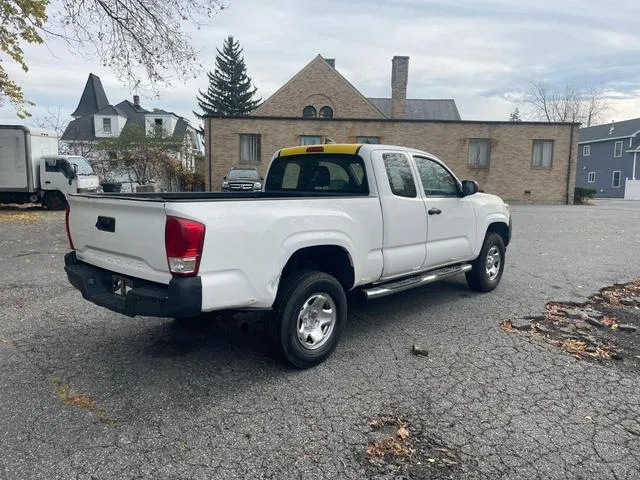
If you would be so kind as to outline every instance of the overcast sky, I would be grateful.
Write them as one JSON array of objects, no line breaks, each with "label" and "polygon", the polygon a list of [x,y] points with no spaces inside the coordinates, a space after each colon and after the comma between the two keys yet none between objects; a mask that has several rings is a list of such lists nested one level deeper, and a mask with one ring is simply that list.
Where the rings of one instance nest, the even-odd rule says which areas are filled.
[{"label": "overcast sky", "polygon": [[[571,80],[586,85],[606,88],[612,98],[613,108],[606,121],[640,117],[640,1],[620,0],[613,7],[599,0],[518,0],[459,0],[455,2],[431,0],[279,0],[272,2],[256,0],[227,0],[228,8],[213,17],[207,25],[191,34],[194,45],[200,50],[200,60],[207,71],[214,68],[216,46],[220,46],[227,35],[234,35],[242,45],[249,74],[265,99],[318,54],[336,59],[336,68],[367,97],[390,97],[391,58],[395,55],[410,56],[408,98],[454,98],[463,119],[506,120],[530,80],[541,80],[561,84]],[[63,44],[53,41],[49,45],[24,48],[30,68],[26,75],[6,60],[4,65],[23,87],[27,97],[38,104],[32,111],[35,120],[59,109],[65,119],[76,108],[89,72],[100,76],[109,101],[114,104],[131,97],[133,92],[117,81],[113,73],[99,64],[73,55]],[[186,83],[180,82],[162,90],[158,99],[142,94],[142,105],[150,110],[155,107],[171,110],[192,120],[197,89],[206,89],[207,79],[204,71],[199,78]],[[11,106],[0,107],[0,123],[20,122]]]}]

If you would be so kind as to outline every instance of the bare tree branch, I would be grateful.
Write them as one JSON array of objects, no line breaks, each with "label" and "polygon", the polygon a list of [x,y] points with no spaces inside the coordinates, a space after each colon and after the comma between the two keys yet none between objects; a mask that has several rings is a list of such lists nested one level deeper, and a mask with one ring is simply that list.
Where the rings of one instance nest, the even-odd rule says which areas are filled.
[{"label": "bare tree branch", "polygon": [[529,108],[531,116],[540,120],[551,122],[579,122],[587,126],[601,120],[611,107],[602,89],[596,88],[587,89],[570,82],[565,84],[563,90],[553,90],[543,81],[530,82],[529,89],[524,98],[524,102]]}]

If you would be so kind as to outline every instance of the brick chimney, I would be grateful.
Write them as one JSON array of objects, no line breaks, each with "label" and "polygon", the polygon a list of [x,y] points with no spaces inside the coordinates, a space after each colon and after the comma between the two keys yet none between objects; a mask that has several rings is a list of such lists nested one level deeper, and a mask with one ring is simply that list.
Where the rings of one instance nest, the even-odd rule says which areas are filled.
[{"label": "brick chimney", "polygon": [[139,95],[133,95],[133,102],[135,106],[139,107],[140,105],[140,99]]},{"label": "brick chimney", "polygon": [[392,100],[391,117],[394,118],[402,119],[406,118],[406,102],[408,78],[409,56],[394,56],[392,62],[392,79],[391,83],[392,91]]}]

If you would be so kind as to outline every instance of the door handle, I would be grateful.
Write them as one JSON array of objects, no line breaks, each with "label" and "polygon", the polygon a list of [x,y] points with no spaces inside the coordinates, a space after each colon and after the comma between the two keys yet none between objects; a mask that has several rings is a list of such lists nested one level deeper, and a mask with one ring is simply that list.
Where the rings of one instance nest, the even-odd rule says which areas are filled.
[{"label": "door handle", "polygon": [[429,215],[438,215],[442,213],[440,209],[434,207],[434,208],[429,209],[428,212]]},{"label": "door handle", "polygon": [[45,181],[45,184],[51,184],[51,182],[49,181]]}]

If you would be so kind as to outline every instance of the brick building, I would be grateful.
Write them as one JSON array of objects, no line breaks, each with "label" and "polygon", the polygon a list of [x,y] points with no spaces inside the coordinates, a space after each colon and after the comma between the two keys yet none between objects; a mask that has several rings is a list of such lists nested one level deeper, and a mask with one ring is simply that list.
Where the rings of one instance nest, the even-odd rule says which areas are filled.
[{"label": "brick building", "polygon": [[209,117],[205,119],[205,179],[208,190],[219,191],[223,178],[233,166],[256,167],[264,176],[272,154],[282,147],[303,144],[334,142],[395,144],[424,150],[437,156],[451,167],[459,178],[477,180],[486,192],[495,193],[508,200],[556,203],[573,202],[579,125],[558,123],[467,121],[461,120],[454,100],[406,99],[409,57],[393,57],[391,98],[366,98],[336,70],[334,61],[317,56],[261,105],[252,115],[240,117]]}]

